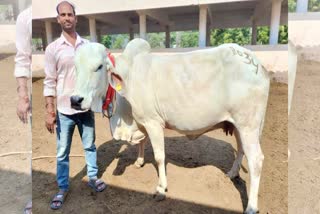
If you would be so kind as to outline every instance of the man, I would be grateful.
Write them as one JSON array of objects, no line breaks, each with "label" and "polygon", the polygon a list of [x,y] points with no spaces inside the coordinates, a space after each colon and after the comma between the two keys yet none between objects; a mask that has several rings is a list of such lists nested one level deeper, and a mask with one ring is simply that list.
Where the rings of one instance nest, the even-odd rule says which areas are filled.
[{"label": "man", "polygon": [[78,111],[71,108],[70,98],[73,92],[75,85],[75,74],[74,55],[77,48],[89,41],[83,39],[76,33],[75,29],[77,21],[74,5],[68,1],[61,1],[56,8],[58,14],[57,21],[61,25],[62,31],[61,37],[47,46],[45,54],[45,71],[44,90],[46,114],[46,127],[50,133],[54,133],[54,129],[56,124],[57,144],[57,182],[59,187],[59,191],[53,198],[50,204],[51,209],[57,209],[61,208],[69,188],[69,156],[72,138],[75,127],[77,125],[85,152],[85,156],[89,181],[88,183],[95,191],[100,192],[106,188],[106,184],[101,180],[97,178],[98,169],[97,164],[97,154],[95,144],[95,125],[93,112],[89,111]]},{"label": "man", "polygon": [[[31,116],[31,106],[29,94],[28,89],[28,80],[31,76],[31,64],[32,50],[31,46],[32,24],[32,8],[30,5],[28,8],[21,12],[17,18],[16,27],[16,43],[17,53],[15,59],[15,67],[14,74],[16,78],[17,82],[18,103],[17,104],[17,114],[20,120],[24,123],[28,123],[28,117]],[[32,214],[32,202],[31,200],[26,206],[24,210],[25,214]]]}]

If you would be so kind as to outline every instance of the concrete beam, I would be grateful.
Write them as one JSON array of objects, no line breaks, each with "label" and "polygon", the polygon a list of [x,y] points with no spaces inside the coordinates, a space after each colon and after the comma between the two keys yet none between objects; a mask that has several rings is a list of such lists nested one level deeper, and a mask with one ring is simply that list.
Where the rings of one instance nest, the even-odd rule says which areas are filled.
[{"label": "concrete beam", "polygon": [[214,22],[213,15],[213,10],[212,12],[211,6],[208,6],[208,12],[210,24],[211,26]]},{"label": "concrete beam", "polygon": [[115,26],[122,26],[124,27],[133,25],[129,19],[117,14],[118,15],[112,14],[106,14],[100,15],[100,14],[98,15],[94,15],[86,16],[88,19],[93,18],[95,18],[97,22],[98,21],[105,24]]},{"label": "concrete beam", "polygon": [[270,0],[265,0],[263,1],[259,1],[256,6],[253,13],[252,19],[259,20],[260,17],[265,17],[266,13],[268,10],[265,9],[268,8],[270,6],[271,2]]},{"label": "concrete beam", "polygon": [[167,25],[169,26],[173,24],[170,20],[167,13],[157,10],[143,10],[143,13],[154,19],[158,21],[160,25],[167,26]]}]

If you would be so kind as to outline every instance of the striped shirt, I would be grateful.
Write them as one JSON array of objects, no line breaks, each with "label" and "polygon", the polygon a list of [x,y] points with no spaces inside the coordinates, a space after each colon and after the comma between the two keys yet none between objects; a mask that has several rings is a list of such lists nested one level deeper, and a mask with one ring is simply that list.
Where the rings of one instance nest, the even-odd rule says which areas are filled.
[{"label": "striped shirt", "polygon": [[43,96],[52,96],[56,97],[57,109],[59,112],[64,114],[69,115],[75,114],[84,111],[78,111],[71,108],[70,98],[74,90],[75,86],[75,69],[74,58],[76,49],[83,44],[90,42],[82,38],[77,34],[77,37],[75,47],[67,41],[65,37],[61,34],[60,38],[49,44],[46,49],[45,54],[45,70],[44,89]]},{"label": "striped shirt", "polygon": [[14,76],[17,77],[25,77],[30,78],[31,74],[31,62],[32,50],[31,45],[32,23],[32,8],[30,5],[29,7],[20,13],[17,19],[16,26],[16,45],[17,53],[15,59],[15,65]]}]

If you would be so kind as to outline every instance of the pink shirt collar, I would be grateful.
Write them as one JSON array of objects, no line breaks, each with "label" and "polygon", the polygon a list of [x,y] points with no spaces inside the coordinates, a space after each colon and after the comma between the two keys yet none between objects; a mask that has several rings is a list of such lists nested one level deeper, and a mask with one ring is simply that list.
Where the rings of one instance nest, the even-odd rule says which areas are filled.
[{"label": "pink shirt collar", "polygon": [[[58,43],[59,45],[66,44],[70,46],[72,46],[72,44],[69,44],[71,43],[67,41],[67,40],[63,34],[62,32],[61,35],[59,39],[58,38]],[[81,36],[77,33],[75,34],[77,35],[76,42],[75,47],[76,47],[81,44],[85,42],[82,37],[79,37]]]}]

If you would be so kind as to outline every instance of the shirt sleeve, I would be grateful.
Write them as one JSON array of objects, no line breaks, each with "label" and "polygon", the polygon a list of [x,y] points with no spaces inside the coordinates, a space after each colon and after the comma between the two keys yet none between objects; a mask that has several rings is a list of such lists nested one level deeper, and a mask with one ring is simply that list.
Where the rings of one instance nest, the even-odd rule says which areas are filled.
[{"label": "shirt sleeve", "polygon": [[28,18],[27,15],[29,14],[20,14],[17,19],[16,26],[16,45],[17,53],[15,59],[15,68],[14,73],[15,77],[25,77],[30,78],[31,74],[31,59],[32,55],[31,40],[31,31],[30,33],[31,26],[31,22],[28,22]]},{"label": "shirt sleeve", "polygon": [[49,45],[46,49],[45,54],[45,68],[44,72],[45,72],[44,86],[44,90],[43,95],[46,96],[56,96],[57,76],[56,63],[54,55],[54,51],[52,47],[52,46]]}]

